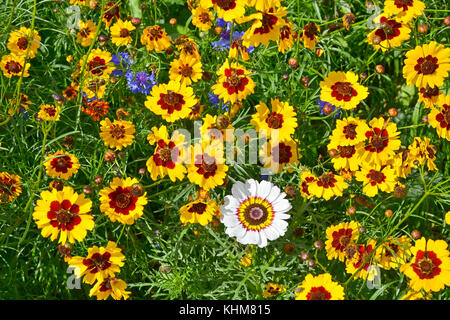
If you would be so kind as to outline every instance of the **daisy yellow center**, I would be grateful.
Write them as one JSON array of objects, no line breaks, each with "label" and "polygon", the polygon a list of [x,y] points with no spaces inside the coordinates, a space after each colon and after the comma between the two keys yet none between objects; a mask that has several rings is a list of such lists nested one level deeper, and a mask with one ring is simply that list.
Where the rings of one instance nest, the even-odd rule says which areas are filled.
[{"label": "daisy yellow center", "polygon": [[20,37],[17,41],[17,46],[22,50],[26,50],[28,46],[28,41],[27,37]]},{"label": "daisy yellow center", "polygon": [[120,37],[125,38],[129,36],[130,35],[130,31],[128,29],[124,28],[123,27],[120,31]]},{"label": "daisy yellow center", "polygon": [[16,74],[21,72],[22,70],[22,65],[20,63],[13,60],[7,62],[5,66],[5,67],[10,73],[14,73]]},{"label": "daisy yellow center", "polygon": [[238,209],[238,217],[243,226],[248,230],[260,230],[265,228],[271,224],[274,216],[274,214],[272,206],[266,199],[262,199],[258,197],[250,197],[243,201],[240,205]]},{"label": "daisy yellow center", "polygon": [[116,139],[121,139],[125,137],[125,130],[123,126],[117,125],[113,125],[110,132],[111,136]]}]

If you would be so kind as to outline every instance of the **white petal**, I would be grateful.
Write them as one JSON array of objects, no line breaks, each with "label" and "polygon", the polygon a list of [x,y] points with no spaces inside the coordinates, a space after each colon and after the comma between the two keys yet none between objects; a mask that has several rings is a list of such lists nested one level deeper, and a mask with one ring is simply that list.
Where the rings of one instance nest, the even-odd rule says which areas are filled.
[{"label": "white petal", "polygon": [[268,197],[271,192],[271,190],[274,185],[268,181],[262,180],[264,181],[261,181],[258,187],[258,192],[257,194],[260,198],[265,199]]},{"label": "white petal", "polygon": [[236,227],[227,228],[225,231],[225,233],[231,237],[237,237],[238,239],[244,236],[246,231],[246,230],[243,226],[239,225],[234,226]]},{"label": "white petal", "polygon": [[276,218],[279,219],[285,220],[290,218],[291,216],[291,215],[284,213],[278,213],[277,211],[276,216]]},{"label": "white petal", "polygon": [[259,241],[259,237],[258,232],[254,231],[248,230],[243,237],[239,238],[241,239],[238,238],[238,241],[243,244],[257,244]]},{"label": "white petal", "polygon": [[277,201],[273,203],[274,210],[281,213],[289,211],[292,207],[290,203],[287,199],[280,199],[282,200],[277,200]]},{"label": "white petal", "polygon": [[232,185],[232,193],[235,198],[236,198],[238,202],[241,202],[248,198],[248,194],[247,189],[245,184],[239,181],[238,181]]},{"label": "white petal", "polygon": [[224,199],[224,204],[220,206],[220,211],[221,213],[234,214],[237,212],[237,208],[239,207],[239,204],[237,200],[231,196],[226,196]]},{"label": "white petal", "polygon": [[279,234],[277,230],[271,226],[269,226],[261,230],[265,234],[268,239],[272,241],[278,238],[279,236]]},{"label": "white petal", "polygon": [[245,186],[248,192],[248,195],[251,197],[256,196],[258,192],[258,183],[257,181],[253,179],[250,179],[245,182]]},{"label": "white petal", "polygon": [[274,185],[271,190],[269,194],[266,199],[271,203],[272,203],[277,199],[280,194],[281,191],[280,188]]},{"label": "white petal", "polygon": [[276,229],[280,236],[283,236],[285,233],[287,229],[288,224],[285,220],[275,219],[274,220],[272,224],[272,228],[273,227]]},{"label": "white petal", "polygon": [[265,234],[261,232],[259,232],[260,242],[259,240],[258,247],[262,248],[266,246],[267,246],[267,238]]},{"label": "white petal", "polygon": [[227,227],[233,227],[241,223],[236,215],[222,215],[221,218],[221,222]]}]

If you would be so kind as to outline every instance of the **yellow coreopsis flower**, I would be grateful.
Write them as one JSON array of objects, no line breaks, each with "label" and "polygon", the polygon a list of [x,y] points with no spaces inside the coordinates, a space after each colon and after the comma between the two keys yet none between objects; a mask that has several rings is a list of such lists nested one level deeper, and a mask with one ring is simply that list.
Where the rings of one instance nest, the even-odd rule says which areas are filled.
[{"label": "yellow coreopsis flower", "polygon": [[44,165],[46,169],[47,175],[51,177],[57,177],[62,179],[67,180],[73,175],[77,173],[80,166],[79,162],[77,157],[69,153],[62,150],[58,150],[55,154],[49,154],[45,159]]},{"label": "yellow coreopsis flower", "polygon": [[296,296],[295,300],[344,300],[344,288],[338,283],[334,281],[329,273],[325,273],[317,276],[313,276],[312,274],[308,274],[305,278],[302,283],[295,291]]},{"label": "yellow coreopsis flower", "polygon": [[199,199],[201,200],[196,200],[189,203],[185,205],[179,209],[180,215],[180,221],[184,224],[190,223],[192,224],[197,223],[204,226],[211,222],[213,218],[219,210],[219,208],[215,200],[208,200],[210,201]]},{"label": "yellow coreopsis flower", "polygon": [[11,53],[17,56],[21,56],[25,57],[27,50],[29,44],[28,54],[28,58],[34,58],[40,46],[41,37],[39,36],[38,31],[29,29],[30,28],[22,27],[19,29],[11,32],[9,37],[7,46]]},{"label": "yellow coreopsis flower", "polygon": [[[97,29],[97,26],[92,22],[94,21],[89,20],[86,22],[80,20],[79,23],[79,31],[77,34],[77,42],[81,44],[82,46],[87,47],[91,45],[94,40]],[[70,60],[72,59],[71,57]]]},{"label": "yellow coreopsis flower", "polygon": [[171,63],[171,67],[169,71],[170,80],[176,81],[186,85],[187,86],[191,84],[192,82],[196,82],[202,78],[202,66],[201,61],[190,56],[184,56],[174,60]]},{"label": "yellow coreopsis flower", "polygon": [[243,100],[250,94],[254,92],[255,84],[249,75],[250,73],[247,69],[239,64],[234,62],[232,63],[227,59],[225,62],[217,72],[218,78],[216,84],[212,86],[213,92],[221,98],[225,102],[229,101],[233,103],[237,100]]},{"label": "yellow coreopsis flower", "polygon": [[112,123],[109,118],[106,118],[100,122],[101,128],[100,136],[103,140],[105,145],[106,146],[120,150],[132,144],[134,140],[135,126],[131,121],[123,120],[114,120]]},{"label": "yellow coreopsis flower", "polygon": [[118,19],[117,22],[112,25],[110,29],[111,37],[111,41],[117,46],[121,46],[125,45],[130,44],[133,40],[131,36],[131,32],[136,29],[132,24],[130,21],[123,21],[120,19]]}]

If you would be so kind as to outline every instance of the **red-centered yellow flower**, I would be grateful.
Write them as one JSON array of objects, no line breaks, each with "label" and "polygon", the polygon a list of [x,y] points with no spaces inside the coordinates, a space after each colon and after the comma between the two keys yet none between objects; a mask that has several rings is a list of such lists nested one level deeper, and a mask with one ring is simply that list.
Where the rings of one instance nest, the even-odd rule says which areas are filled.
[{"label": "red-centered yellow flower", "polygon": [[302,172],[301,177],[301,183],[299,184],[299,188],[302,195],[304,197],[309,199],[313,197],[313,196],[309,191],[309,187],[313,182],[317,180],[316,176],[309,171],[307,170],[306,170]]},{"label": "red-centered yellow flower", "polygon": [[91,289],[88,296],[96,296],[98,300],[106,300],[110,296],[115,300],[120,300],[123,298],[124,300],[128,299],[131,293],[130,291],[126,291],[127,285],[123,280],[116,278],[109,277],[102,281],[98,281]]},{"label": "red-centered yellow flower", "polygon": [[197,6],[196,8],[192,10],[192,24],[198,28],[202,31],[208,31],[212,26],[212,22],[214,19],[213,15],[211,11],[202,7],[203,6]]},{"label": "red-centered yellow flower", "polygon": [[412,258],[410,262],[402,266],[400,269],[407,277],[411,279],[409,286],[415,291],[423,290],[427,292],[431,291],[436,292],[442,290],[447,286],[450,286],[450,258],[447,243],[443,240],[434,240],[422,238],[415,242],[415,246],[411,249]]},{"label": "red-centered yellow flower", "polygon": [[122,252],[121,248],[118,248],[116,243],[112,241],[109,241],[106,247],[102,247],[94,246],[88,249],[88,253],[87,257],[75,256],[69,262],[69,266],[74,268],[75,275],[79,278],[83,276],[83,283],[93,284],[96,280],[102,282],[109,277],[114,277],[115,274],[120,272],[120,268],[124,265],[123,261],[125,257]]},{"label": "red-centered yellow flower", "polygon": [[346,273],[353,274],[362,266],[361,270],[354,275],[354,279],[361,279],[373,280],[374,276],[380,277],[375,266],[377,266],[377,261],[378,261],[376,253],[374,250],[376,246],[376,241],[372,239],[365,245],[356,244],[356,251],[350,259],[347,255],[348,260],[346,262]]},{"label": "red-centered yellow flower", "polygon": [[[112,57],[108,51],[104,51],[100,49],[93,49],[89,55],[86,62],[85,72],[88,78],[90,78],[86,80],[90,80],[93,78],[97,78],[108,79],[110,74],[114,69],[114,65],[111,61]],[[80,66],[83,65],[86,58],[86,55],[80,59]]]},{"label": "red-centered yellow flower", "polygon": [[431,108],[438,103],[439,96],[441,95],[439,88],[435,86],[432,88],[427,85],[425,88],[420,88],[418,93],[419,97],[418,102],[423,102],[424,104],[424,108]]},{"label": "red-centered yellow flower", "polygon": [[450,225],[450,211],[448,211],[445,215],[445,223],[448,225],[446,226]]},{"label": "red-centered yellow flower", "polygon": [[150,51],[154,50],[157,51],[162,51],[166,49],[171,46],[170,41],[171,43],[171,38],[167,34],[159,25],[153,25],[155,26],[148,27],[144,29],[140,39],[141,40],[141,44],[145,45],[147,50]]},{"label": "red-centered yellow flower", "polygon": [[[319,40],[319,36],[320,30],[319,26],[315,23],[308,23],[303,29],[302,39],[304,43],[304,47],[309,49],[311,50],[315,50],[315,45]],[[322,97],[321,100],[323,100]]]},{"label": "red-centered yellow flower", "polygon": [[298,163],[298,159],[302,157],[295,141],[291,139],[292,140],[285,140],[281,142],[274,143],[271,139],[263,145],[260,151],[260,156],[264,165],[264,167],[269,168],[272,173],[275,174],[281,173],[284,170],[288,172],[293,172],[294,167],[296,167]]},{"label": "red-centered yellow flower", "polygon": [[361,162],[359,157],[357,155],[356,151],[361,147],[362,143],[360,143],[357,145],[350,145],[348,146],[344,145],[340,145],[338,139],[334,138],[334,136],[329,137],[331,140],[327,147],[329,151],[330,150],[336,150],[336,154],[332,157],[331,161],[336,171],[342,170],[343,169],[353,171],[357,171],[359,168]]},{"label": "red-centered yellow flower", "polygon": [[8,99],[8,102],[11,104],[9,105],[14,106],[8,110],[8,114],[13,115],[15,110],[13,109],[16,108],[16,113],[19,114],[22,108],[26,110],[29,110],[29,106],[30,106],[32,102],[29,99],[28,101],[28,96],[22,93],[21,92],[19,100],[15,97],[17,96],[15,94],[12,99]]},{"label": "red-centered yellow flower", "polygon": [[180,57],[184,57],[183,58],[187,57],[194,58],[198,60],[202,59],[201,58],[198,48],[197,44],[194,41],[194,40],[183,35],[174,40],[176,47],[180,52]]},{"label": "red-centered yellow flower", "polygon": [[131,32],[136,29],[132,24],[130,21],[123,21],[120,19],[118,19],[117,22],[112,25],[110,29],[111,39],[112,42],[117,46],[124,46],[131,43],[133,40],[131,36]]},{"label": "red-centered yellow flower", "polygon": [[[30,66],[30,62],[25,64],[25,61],[24,56],[18,56],[13,54],[9,54],[3,56],[0,62],[0,66],[2,70],[5,77],[10,78],[13,76],[21,76],[23,71],[23,77],[28,77],[29,75],[28,70]],[[25,65],[25,69],[24,71],[24,67]]]},{"label": "red-centered yellow flower", "polygon": [[253,20],[253,22],[249,29],[244,33],[242,37],[244,45],[257,47],[261,44],[265,46],[269,45],[269,41],[278,41],[280,34],[280,30],[285,24],[285,16],[287,15],[287,11],[285,7],[271,7],[263,11],[259,11],[246,17],[239,19],[239,23],[242,23]]},{"label": "red-centered yellow flower", "polygon": [[120,2],[118,1],[108,1],[105,6],[103,12],[104,12],[102,20],[105,24],[106,25],[106,29],[110,29],[109,28],[114,18],[119,19],[120,19]]},{"label": "red-centered yellow flower", "polygon": [[103,140],[105,145],[118,150],[121,150],[126,147],[132,144],[134,140],[135,127],[131,121],[121,120],[115,120],[112,122],[107,118],[106,118],[100,122],[101,128],[100,136]]},{"label": "red-centered yellow flower", "polygon": [[173,122],[179,119],[183,119],[188,117],[192,109],[191,109],[197,102],[192,88],[185,85],[185,84],[175,81],[171,81],[166,84],[160,84],[153,86],[150,94],[145,102],[145,106],[154,113],[161,116],[168,122]]},{"label": "red-centered yellow flower", "polygon": [[227,59],[225,62],[217,72],[218,78],[216,84],[212,86],[214,93],[219,96],[219,98],[226,102],[230,101],[232,103],[238,100],[243,100],[250,94],[254,92],[255,84],[249,75],[250,73],[247,69],[239,64],[234,62],[232,63]]},{"label": "red-centered yellow flower", "polygon": [[84,6],[85,6],[89,5],[88,0],[70,0],[69,3],[73,5]]},{"label": "red-centered yellow flower", "polygon": [[158,130],[157,126],[152,128],[152,133],[147,136],[150,145],[156,144],[156,148],[153,155],[147,160],[146,165],[153,181],[168,175],[170,179],[174,182],[178,179],[183,181],[186,169],[183,165],[185,154],[184,139],[184,135],[172,135],[172,139],[169,139],[169,135],[166,126],[162,125]]},{"label": "red-centered yellow flower", "polygon": [[390,237],[387,241],[382,244],[377,250],[378,251],[377,255],[379,259],[380,268],[381,267],[387,270],[392,269],[397,269],[401,266],[405,264],[409,258],[409,251],[411,247],[411,240],[406,236],[400,236],[402,237],[394,238]]},{"label": "red-centered yellow flower", "polygon": [[76,98],[78,94],[77,89],[76,89],[74,84],[67,86],[65,90],[63,90],[63,95],[66,100],[69,101]]},{"label": "red-centered yellow flower", "polygon": [[234,141],[234,128],[231,123],[231,120],[228,115],[224,114],[211,116],[210,114],[206,114],[206,115],[203,119],[203,124],[200,130],[201,134],[204,139],[208,139],[205,137],[211,137],[211,140],[218,139],[222,141]]},{"label": "red-centered yellow flower", "polygon": [[192,120],[195,120],[201,117],[202,114],[204,109],[204,106],[199,103],[198,99],[195,105],[191,107],[191,110],[189,114],[188,118]]},{"label": "red-centered yellow flower", "polygon": [[6,172],[0,172],[0,204],[3,203],[12,202],[16,198],[22,193],[22,189],[20,185],[22,181],[20,176]]},{"label": "red-centered yellow flower", "polygon": [[80,166],[79,162],[77,157],[69,153],[59,149],[56,153],[48,155],[45,159],[44,165],[48,176],[60,178],[66,180],[70,179],[71,176],[77,173]]},{"label": "red-centered yellow flower", "polygon": [[180,215],[180,221],[185,225],[189,223],[192,224],[197,223],[204,226],[211,222],[213,218],[219,210],[219,208],[217,205],[216,200],[210,200],[210,201],[199,199],[201,200],[196,200],[189,203],[185,205],[179,209]]},{"label": "red-centered yellow flower", "polygon": [[410,38],[410,34],[411,30],[407,25],[400,22],[395,18],[391,18],[384,14],[382,14],[374,19],[375,23],[379,24],[379,27],[367,35],[367,42],[373,46],[376,51],[380,49],[384,52],[392,48],[399,47],[402,43]]},{"label": "red-centered yellow flower", "polygon": [[230,48],[228,58],[231,59],[241,60],[246,61],[250,59],[249,52],[249,45],[244,45],[244,42],[242,38],[236,38],[238,39],[233,39]]},{"label": "red-centered yellow flower", "polygon": [[390,193],[394,191],[395,185],[397,182],[397,177],[395,174],[394,169],[389,165],[381,167],[379,164],[374,164],[370,165],[365,162],[362,162],[361,165],[362,166],[360,171],[356,172],[355,176],[357,180],[363,183],[363,192],[369,197],[375,197],[379,191],[383,191],[387,193]]},{"label": "red-centered yellow flower", "polygon": [[348,185],[341,176],[334,174],[331,172],[325,172],[323,174],[310,184],[309,189],[308,187],[310,193],[318,198],[323,198],[327,200],[334,196],[342,196],[345,189],[348,188]]},{"label": "red-centered yellow flower", "polygon": [[255,106],[257,113],[253,114],[250,124],[255,126],[260,135],[265,135],[269,138],[273,136],[272,132],[277,132],[279,141],[292,140],[291,135],[293,135],[298,125],[297,120],[297,115],[293,107],[287,102],[283,102],[276,99],[271,99],[271,110],[265,103],[261,102]]},{"label": "red-centered yellow flower", "polygon": [[46,104],[47,105],[41,105],[40,110],[38,113],[38,117],[44,120],[51,121],[59,121],[60,119],[61,106],[54,106]]},{"label": "red-centered yellow flower", "polygon": [[265,298],[273,297],[277,295],[278,295],[284,291],[286,291],[286,287],[283,285],[278,284],[270,282],[265,285],[265,291],[262,292],[262,296]]},{"label": "red-centered yellow flower", "polygon": [[415,292],[415,291],[411,289],[400,299],[403,300],[432,300],[432,297],[430,293],[422,292],[424,291]]},{"label": "red-centered yellow flower", "polygon": [[351,117],[347,117],[336,121],[336,128],[332,131],[332,135],[330,136],[330,140],[336,142],[336,144],[343,146],[355,146],[366,140],[366,136],[365,135],[369,128],[365,120]]},{"label": "red-centered yellow flower", "polygon": [[213,7],[217,14],[218,18],[222,18],[226,21],[232,21],[238,18],[243,17],[245,13],[245,9],[246,1],[244,0],[200,0],[200,4],[203,8],[207,9]]},{"label": "red-centered yellow flower", "polygon": [[277,41],[278,47],[278,51],[282,53],[284,53],[288,50],[292,48],[294,44],[294,37],[293,33],[294,25],[291,23],[286,19],[285,20],[285,25],[281,27],[280,32],[279,38]]},{"label": "red-centered yellow flower", "polygon": [[437,108],[432,108],[432,109],[428,116],[428,120],[431,126],[436,129],[437,134],[441,137],[446,139],[450,141],[450,95],[440,95],[439,100],[438,98]]},{"label": "red-centered yellow flower", "polygon": [[436,86],[439,87],[443,85],[444,81],[447,77],[450,70],[450,48],[445,48],[444,45],[438,43],[432,40],[429,44],[425,44],[422,46],[416,46],[416,48],[409,51],[406,54],[405,66],[403,68],[403,76],[409,86],[415,85],[420,88],[428,86],[432,87]]},{"label": "red-centered yellow flower", "polygon": [[255,7],[256,10],[261,11],[267,10],[273,7],[277,7],[281,6],[281,0],[247,0],[246,3],[247,1],[246,5],[250,7],[252,6]]},{"label": "red-centered yellow flower", "polygon": [[224,183],[228,169],[228,166],[223,163],[225,163],[223,145],[218,141],[216,140],[211,142],[205,141],[198,143],[193,147],[191,147],[191,160],[188,166],[188,177],[191,182],[196,184],[206,191]]},{"label": "red-centered yellow flower", "polygon": [[138,180],[130,177],[123,179],[115,177],[108,187],[103,188],[99,193],[100,199],[100,210],[109,217],[112,222],[118,221],[123,224],[131,225],[142,216],[144,207],[147,203],[146,193],[143,189]]},{"label": "red-centered yellow flower", "polygon": [[425,9],[425,5],[422,1],[416,0],[386,0],[384,3],[384,11],[386,15],[390,16],[395,15],[398,20],[404,23],[409,23],[413,19],[421,15]]},{"label": "red-centered yellow flower", "polygon": [[397,131],[397,125],[394,123],[384,119],[383,117],[372,119],[369,123],[371,129],[366,131],[365,136],[369,141],[361,148],[357,152],[363,163],[384,165],[395,155],[395,151],[399,149],[401,145],[401,142],[399,138],[400,132]]},{"label": "red-centered yellow flower", "polygon": [[345,73],[332,71],[328,75],[324,80],[320,82],[321,91],[320,100],[329,102],[329,103],[347,110],[356,108],[359,103],[367,97],[369,93],[367,88],[358,83],[358,75],[351,71]]},{"label": "red-centered yellow flower", "polygon": [[308,274],[305,278],[300,286],[296,288],[295,293],[296,297],[295,300],[344,300],[344,288],[338,283],[334,281],[329,273],[325,273],[317,276],[313,276],[312,274]]},{"label": "red-centered yellow flower", "polygon": [[64,244],[67,242],[74,243],[75,241],[81,241],[87,236],[87,230],[92,230],[94,227],[94,219],[91,213],[92,203],[90,199],[85,198],[85,195],[76,193],[71,187],[66,186],[60,191],[54,189],[50,191],[45,190],[41,192],[41,199],[37,200],[37,204],[34,209],[33,218],[41,232],[42,236],[46,238],[50,236],[50,240],[53,241],[59,236],[58,242]]},{"label": "red-centered yellow flower", "polygon": [[170,76],[170,80],[176,81],[181,83],[187,86],[191,84],[192,82],[196,82],[202,78],[202,65],[200,61],[191,56],[184,56],[174,60],[171,63],[171,67],[169,71]]},{"label": "red-centered yellow flower", "polygon": [[405,178],[410,174],[413,167],[413,159],[410,155],[410,151],[409,150],[405,150],[403,151],[398,153],[392,158],[386,162],[387,165],[391,165],[394,170],[394,174],[398,177]]},{"label": "red-centered yellow flower", "polygon": [[343,262],[348,255],[347,250],[349,245],[354,243],[358,239],[359,235],[359,224],[355,221],[348,222],[343,222],[337,225],[332,225],[326,229],[326,238],[325,247],[328,260],[337,259]]},{"label": "red-centered yellow flower", "polygon": [[7,46],[11,53],[15,55],[25,57],[27,52],[28,45],[29,45],[28,54],[28,58],[34,58],[40,46],[41,37],[39,36],[38,31],[29,29],[30,28],[22,27],[18,30],[12,31],[9,37]]},{"label": "red-centered yellow flower", "polygon": [[437,150],[435,146],[430,144],[431,139],[425,136],[423,140],[419,137],[415,137],[413,142],[408,148],[410,151],[410,157],[411,155],[413,165],[417,168],[419,164],[420,165],[426,164],[429,170],[435,171],[437,168],[434,162],[436,158],[436,152]]},{"label": "red-centered yellow flower", "polygon": [[94,21],[89,20],[86,22],[80,20],[78,24],[79,26],[79,31],[77,34],[77,42],[81,44],[83,47],[87,47],[91,45],[94,40],[97,29],[97,26],[92,22]]}]

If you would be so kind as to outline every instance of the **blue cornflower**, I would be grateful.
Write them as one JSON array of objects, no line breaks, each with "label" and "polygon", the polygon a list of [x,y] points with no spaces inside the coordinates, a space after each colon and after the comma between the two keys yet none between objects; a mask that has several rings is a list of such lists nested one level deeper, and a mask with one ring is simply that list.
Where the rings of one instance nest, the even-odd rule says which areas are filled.
[{"label": "blue cornflower", "polygon": [[340,114],[340,108],[335,106],[328,102],[324,101],[323,101],[319,99],[318,101],[319,107],[320,105],[321,114],[324,115],[329,115],[330,113],[326,114],[323,109],[325,105],[330,105],[328,106],[332,107],[332,111],[331,114],[333,112],[337,109],[336,108],[338,109],[335,115],[334,114],[334,118],[338,117]]},{"label": "blue cornflower", "polygon": [[209,93],[209,103],[213,105],[214,107],[218,108],[222,108],[222,110],[227,111],[229,107],[228,104],[230,102],[224,103],[223,100],[219,98],[219,96],[212,93]]},{"label": "blue cornflower", "polygon": [[154,73],[150,74],[144,71],[136,71],[138,72],[126,71],[125,75],[129,89],[134,93],[139,92],[148,95],[153,86],[157,83]]},{"label": "blue cornflower", "polygon": [[229,50],[230,46],[230,36],[231,32],[232,22],[227,22],[226,25],[222,31],[220,35],[220,40],[212,42],[211,44],[214,49],[219,50]]},{"label": "blue cornflower", "polygon": [[111,61],[115,64],[116,68],[117,69],[113,70],[111,74],[114,76],[119,76],[123,75],[123,71],[127,72],[134,63],[135,62],[131,59],[129,54],[125,52],[120,52],[116,55],[113,55]]}]

